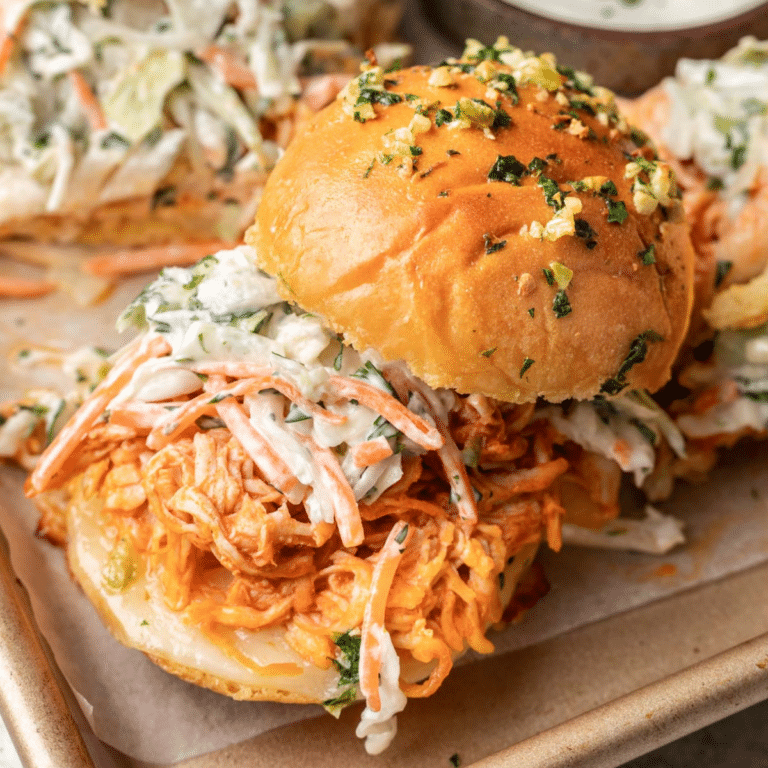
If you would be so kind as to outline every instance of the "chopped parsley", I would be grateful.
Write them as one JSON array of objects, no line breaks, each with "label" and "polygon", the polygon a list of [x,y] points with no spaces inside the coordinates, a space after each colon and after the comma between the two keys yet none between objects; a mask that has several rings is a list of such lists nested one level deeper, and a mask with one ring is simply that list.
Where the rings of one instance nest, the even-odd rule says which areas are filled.
[{"label": "chopped parsley", "polygon": [[742,143],[733,148],[731,156],[731,166],[734,170],[738,170],[744,163],[746,159],[747,147],[746,143]]},{"label": "chopped parsley", "polygon": [[528,357],[525,358],[520,370],[520,378],[522,379],[525,374],[528,370],[536,361]]},{"label": "chopped parsley", "polygon": [[556,211],[560,211],[564,206],[564,199],[567,193],[560,189],[556,181],[546,176],[543,173],[539,175],[538,182],[542,188],[547,204]]},{"label": "chopped parsley", "polygon": [[543,268],[542,271],[549,286],[553,286],[555,283],[555,279],[554,274],[551,269]]},{"label": "chopped parsley", "polygon": [[501,128],[509,127],[512,121],[510,115],[506,113],[497,103],[497,107],[494,112],[494,118],[491,127],[494,130]]},{"label": "chopped parsley", "polygon": [[490,235],[486,233],[483,237],[484,240],[485,252],[488,255],[492,254],[501,250],[506,246],[507,242],[506,240],[501,240],[494,243]]},{"label": "chopped parsley", "polygon": [[643,362],[647,356],[648,344],[663,341],[663,336],[652,330],[647,330],[638,335],[630,344],[629,352],[614,377],[605,381],[601,386],[600,391],[610,395],[616,395],[627,386],[626,377],[628,373],[634,366]]},{"label": "chopped parsley", "polygon": [[528,168],[513,155],[506,156],[498,155],[494,164],[488,174],[489,181],[500,181],[519,186],[521,178],[528,173]]},{"label": "chopped parsley", "polygon": [[723,282],[733,267],[733,262],[726,260],[720,260],[716,262],[715,277],[715,288],[719,287]]},{"label": "chopped parsley", "polygon": [[292,402],[289,411],[284,420],[287,424],[296,423],[310,419],[311,417],[302,411]]},{"label": "chopped parsley", "polygon": [[351,635],[352,629],[344,633],[336,635],[333,639],[340,653],[339,657],[332,659],[334,665],[339,673],[339,686],[351,685],[356,686],[359,680],[359,669],[361,638],[359,634],[355,635]]},{"label": "chopped parsley", "polygon": [[591,103],[583,99],[570,98],[569,103],[570,107],[574,110],[581,110],[594,117],[596,113],[594,108]]},{"label": "chopped parsley", "polygon": [[589,224],[586,220],[579,218],[575,218],[574,221],[576,236],[584,240],[586,247],[591,250],[597,245],[597,233]]},{"label": "chopped parsley", "polygon": [[383,90],[379,90],[372,88],[362,88],[354,106],[359,106],[365,104],[373,104],[377,103],[386,106],[402,103],[403,99],[402,95]]},{"label": "chopped parsley", "polygon": [[645,249],[638,252],[638,257],[644,265],[651,265],[655,263],[655,244],[652,243]]},{"label": "chopped parsley", "polygon": [[339,351],[334,359],[333,366],[334,370],[338,372],[341,370],[343,359],[344,346],[343,342],[339,338],[340,346]]},{"label": "chopped parsley", "polygon": [[449,759],[450,764],[455,768],[460,768],[461,764],[461,759],[458,753],[454,753]]},{"label": "chopped parsley", "polygon": [[609,180],[602,184],[599,190],[599,194],[606,196],[615,196],[619,193],[614,182]]},{"label": "chopped parsley", "polygon": [[531,318],[534,318],[535,313],[535,309],[536,308],[532,307],[527,310],[527,311]]},{"label": "chopped parsley", "polygon": [[130,146],[130,141],[121,135],[113,131],[104,136],[101,141],[101,148],[104,149],[117,148],[128,149]]},{"label": "chopped parsley", "polygon": [[640,433],[647,442],[654,446],[655,446],[658,438],[655,432],[646,424],[637,418],[634,418],[629,421]]},{"label": "chopped parsley", "polygon": [[508,73],[502,73],[500,72],[494,75],[494,80],[504,84],[508,87],[505,92],[513,105],[517,105],[519,102],[519,95],[517,91],[516,82],[514,76]]},{"label": "chopped parsley", "polygon": [[628,213],[624,202],[620,201],[614,201],[606,197],[604,197],[608,210],[608,222],[621,224],[626,220]]},{"label": "chopped parsley", "polygon": [[407,523],[402,529],[395,537],[395,541],[399,544],[403,544],[408,534],[408,530],[409,528]]},{"label": "chopped parsley", "polygon": [[48,407],[41,404],[25,405],[27,404],[21,404],[17,407],[21,410],[27,411],[31,413],[38,418],[44,416],[48,413],[49,409]]},{"label": "chopped parsley", "polygon": [[561,289],[557,292],[553,301],[553,311],[558,319],[562,319],[573,311],[565,291]]},{"label": "chopped parsley", "polygon": [[481,355],[487,358],[491,357],[495,352],[497,350],[497,346],[483,351],[482,350]]},{"label": "chopped parsley", "polygon": [[204,274],[200,273],[193,276],[188,283],[184,284],[183,287],[186,290],[193,290],[201,283],[205,276]]},{"label": "chopped parsley", "polygon": [[591,86],[582,80],[579,74],[573,68],[561,65],[557,65],[556,70],[566,78],[564,85],[573,89],[589,95],[593,95]]},{"label": "chopped parsley", "polygon": [[371,361],[367,361],[364,365],[359,368],[351,376],[368,382],[377,386],[395,397],[396,393],[383,374]]},{"label": "chopped parsley", "polygon": [[[453,114],[449,111],[443,108],[437,110],[435,117],[435,122],[437,127],[441,127],[443,124],[451,122],[453,119]],[[451,150],[449,150],[450,155]]]}]

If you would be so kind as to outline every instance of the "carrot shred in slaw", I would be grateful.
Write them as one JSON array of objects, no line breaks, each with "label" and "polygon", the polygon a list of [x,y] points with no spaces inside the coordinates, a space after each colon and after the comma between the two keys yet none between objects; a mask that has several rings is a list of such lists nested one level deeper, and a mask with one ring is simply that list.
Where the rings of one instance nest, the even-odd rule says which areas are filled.
[{"label": "carrot shred in slaw", "polygon": [[0,276],[0,297],[9,298],[37,298],[48,294],[57,289],[56,285],[48,281],[6,276]]},{"label": "carrot shred in slaw", "polygon": [[204,257],[228,246],[221,241],[206,241],[202,242],[174,243],[153,246],[106,251],[90,257],[84,260],[81,267],[85,273],[107,278],[125,276],[172,266],[186,267],[194,264]]}]

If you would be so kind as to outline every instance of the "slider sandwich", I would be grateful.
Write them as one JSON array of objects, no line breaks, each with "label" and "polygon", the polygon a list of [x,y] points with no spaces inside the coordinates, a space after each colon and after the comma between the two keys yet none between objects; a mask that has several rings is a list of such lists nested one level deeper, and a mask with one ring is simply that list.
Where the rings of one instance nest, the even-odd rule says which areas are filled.
[{"label": "slider sandwich", "polygon": [[330,102],[357,69],[364,50],[375,43],[382,55],[401,55],[405,47],[388,45],[398,21],[400,3],[375,0],[297,2],[158,0],[7,0],[0,12],[0,253],[49,268],[44,280],[32,281],[0,276],[0,296],[36,295],[62,283],[85,304],[104,290],[103,278],[173,264],[189,264],[226,243],[239,242],[254,213],[267,174],[302,118]]},{"label": "slider sandwich", "polygon": [[386,72],[373,60],[289,147],[270,178],[246,245],[206,257],[192,268],[168,268],[123,312],[119,325],[141,331],[112,361],[112,369],[44,452],[26,486],[43,512],[39,532],[65,543],[72,572],[116,636],[187,680],[237,698],[320,703],[334,711],[361,698],[366,704],[358,731],[371,753],[388,745],[407,698],[434,694],[463,651],[492,652],[488,629],[515,616],[536,589],[529,567],[539,544],[560,548],[562,519],[596,527],[616,516],[622,471],[641,483],[654,467],[656,444],[679,446],[679,435],[647,393],[665,384],[686,331],[692,299],[693,257],[674,179],[617,114],[611,94],[546,56],[524,53],[502,38],[488,48],[471,40],[463,56],[439,66]]}]

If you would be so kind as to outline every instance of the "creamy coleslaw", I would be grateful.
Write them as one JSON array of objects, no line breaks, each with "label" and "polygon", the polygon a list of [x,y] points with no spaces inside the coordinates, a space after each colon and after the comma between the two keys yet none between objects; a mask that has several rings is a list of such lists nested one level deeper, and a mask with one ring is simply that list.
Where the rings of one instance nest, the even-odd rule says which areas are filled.
[{"label": "creamy coleslaw", "polygon": [[95,208],[117,201],[146,198],[150,207],[172,205],[185,194],[218,195],[233,178],[250,178],[271,169],[279,154],[279,122],[291,114],[305,78],[329,72],[353,72],[361,52],[348,39],[355,35],[371,3],[346,0],[283,3],[239,0],[110,0],[97,2],[15,0],[4,4],[0,18],[4,38],[0,62],[0,223],[49,213],[84,217]]}]

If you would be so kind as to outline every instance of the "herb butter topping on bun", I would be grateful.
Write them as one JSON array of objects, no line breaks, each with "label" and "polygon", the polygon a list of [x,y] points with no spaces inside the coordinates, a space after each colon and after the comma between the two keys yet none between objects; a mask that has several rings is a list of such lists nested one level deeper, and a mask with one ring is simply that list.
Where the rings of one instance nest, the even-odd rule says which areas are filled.
[{"label": "herb butter topping on bun", "polygon": [[[641,485],[656,472],[657,458],[685,454],[681,435],[645,390],[662,385],[687,324],[692,282],[690,248],[670,172],[631,140],[608,95],[546,57],[523,54],[502,40],[490,49],[472,44],[462,60],[390,74],[371,64],[279,162],[248,244],[208,256],[191,269],[167,268],[122,314],[119,325],[137,327],[141,334],[110,361],[111,369],[42,455],[26,486],[43,511],[39,532],[66,542],[70,568],[115,634],[181,677],[239,698],[321,703],[334,712],[360,698],[367,702],[357,731],[371,753],[388,745],[407,699],[435,693],[463,651],[492,652],[488,630],[546,592],[530,563],[539,544],[560,548],[563,518],[597,527],[616,516],[622,471]],[[591,401],[533,404],[596,395]]]},{"label": "herb butter topping on bun", "polygon": [[[692,254],[675,183],[669,171],[617,113],[611,93],[545,56],[525,54],[501,38],[493,48],[471,43],[461,60],[389,73],[372,64],[289,147],[269,183],[249,238],[265,271],[278,277],[281,295],[320,315],[358,349],[374,348],[388,360],[402,359],[428,383],[516,402],[588,397],[629,387],[655,390],[665,382],[687,328],[691,299]],[[625,370],[628,353],[643,341],[648,350],[642,363]]]}]

